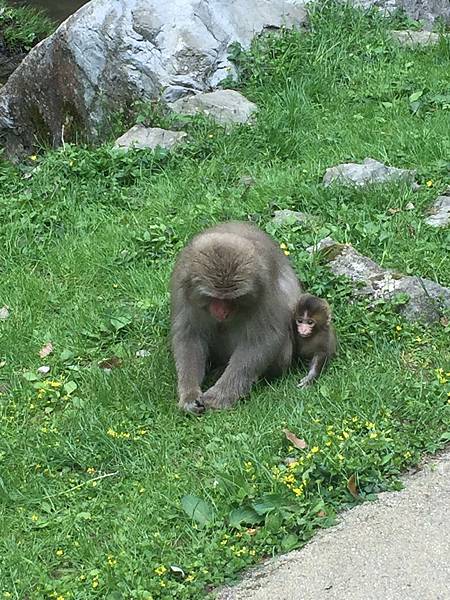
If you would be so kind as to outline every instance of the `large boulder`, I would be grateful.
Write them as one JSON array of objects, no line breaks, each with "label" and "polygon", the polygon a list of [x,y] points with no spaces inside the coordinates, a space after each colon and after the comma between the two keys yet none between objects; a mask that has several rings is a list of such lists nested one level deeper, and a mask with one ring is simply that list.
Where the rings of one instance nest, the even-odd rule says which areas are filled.
[{"label": "large boulder", "polygon": [[161,98],[171,102],[187,94],[211,90],[233,70],[227,56],[230,43],[237,42],[247,48],[255,35],[267,29],[302,26],[306,20],[305,0],[171,0],[92,0],[61,25],[51,36],[36,46],[11,76],[0,92],[0,140],[11,157],[30,152],[36,142],[55,146],[80,134],[91,140],[101,139],[111,111],[129,104],[135,100]]},{"label": "large boulder", "polygon": [[429,324],[436,323],[450,308],[450,289],[434,281],[417,276],[406,276],[389,269],[385,269],[368,257],[361,254],[350,244],[340,244],[328,237],[321,240],[318,244],[307,249],[311,253],[320,253],[328,263],[330,269],[337,276],[345,276],[355,284],[354,296],[366,296],[377,300],[382,299],[388,301],[401,295],[405,296],[406,302],[399,304],[399,309],[405,318],[411,321],[422,321]]}]

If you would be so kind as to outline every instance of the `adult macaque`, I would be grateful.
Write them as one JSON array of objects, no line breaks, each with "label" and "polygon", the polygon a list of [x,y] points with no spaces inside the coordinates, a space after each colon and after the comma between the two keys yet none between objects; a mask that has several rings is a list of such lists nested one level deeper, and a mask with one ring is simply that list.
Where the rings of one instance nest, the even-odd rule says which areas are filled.
[{"label": "adult macaque", "polygon": [[295,320],[295,352],[296,356],[309,363],[309,370],[307,375],[299,382],[298,387],[305,387],[311,384],[320,374],[326,364],[336,353],[336,337],[334,329],[331,323],[331,309],[325,300],[309,294],[302,294],[295,308],[294,316]]},{"label": "adult macaque", "polygon": [[[256,227],[244,222],[229,222],[217,225],[197,235],[180,253],[171,278],[171,322],[172,344],[178,380],[179,406],[186,411],[199,413],[208,407],[218,409],[231,407],[238,399],[248,394],[253,383],[262,376],[275,376],[290,366],[293,354],[293,344],[291,332],[293,310],[301,293],[300,284],[287,258],[270,237]],[[201,385],[208,368],[221,365],[225,367],[223,373],[214,385],[202,394]]]}]

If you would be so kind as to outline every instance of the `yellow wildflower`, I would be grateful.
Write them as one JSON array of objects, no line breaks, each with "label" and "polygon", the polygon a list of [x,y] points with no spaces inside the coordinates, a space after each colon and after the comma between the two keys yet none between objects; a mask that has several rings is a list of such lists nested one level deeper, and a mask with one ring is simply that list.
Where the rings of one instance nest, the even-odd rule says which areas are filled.
[{"label": "yellow wildflower", "polygon": [[287,256],[291,255],[289,254],[291,253],[287,250],[284,250],[284,254]]},{"label": "yellow wildflower", "polygon": [[34,522],[38,521],[38,515],[34,514],[31,516],[31,520]]},{"label": "yellow wildflower", "polygon": [[195,577],[195,575],[191,574],[187,576],[185,580],[186,582],[190,582],[194,581]]},{"label": "yellow wildflower", "polygon": [[329,447],[330,446],[332,445],[332,441],[330,440],[329,440],[325,442],[325,445]]},{"label": "yellow wildflower", "polygon": [[303,493],[303,486],[299,486],[299,487],[292,488],[293,493],[297,496],[301,496]]},{"label": "yellow wildflower", "polygon": [[107,560],[108,565],[112,567],[116,565],[117,563],[117,561],[112,555],[108,555]]},{"label": "yellow wildflower", "polygon": [[342,435],[344,439],[348,439],[350,436],[350,434],[348,432],[344,431],[343,430]]},{"label": "yellow wildflower", "polygon": [[58,595],[60,596],[57,596],[56,600],[65,600],[64,596],[62,595]]},{"label": "yellow wildflower", "polygon": [[30,158],[30,160],[35,161],[37,160],[37,155],[32,155],[28,158]]},{"label": "yellow wildflower", "polygon": [[433,179],[432,181],[431,179],[427,181],[426,184],[427,187],[430,188],[433,186]]},{"label": "yellow wildflower", "polygon": [[88,467],[87,469],[87,473],[90,474],[94,474],[96,471],[96,469],[92,467]]},{"label": "yellow wildflower", "polygon": [[62,386],[62,383],[58,381],[54,380],[47,382],[49,386],[56,389]]},{"label": "yellow wildflower", "polygon": [[378,433],[376,432],[372,432],[369,434],[369,438],[372,439],[376,439],[378,437]]},{"label": "yellow wildflower", "polygon": [[400,325],[396,325],[396,331],[398,331],[398,332],[402,330],[402,327]]},{"label": "yellow wildflower", "polygon": [[98,587],[99,583],[98,579],[96,578],[95,577],[92,581],[92,586],[95,590]]},{"label": "yellow wildflower", "polygon": [[365,423],[365,427],[368,429],[373,429],[375,428],[375,424],[373,422],[367,421]]},{"label": "yellow wildflower", "polygon": [[164,565],[160,565],[160,566],[154,569],[155,574],[159,575],[157,576],[162,576],[167,572],[167,568]]},{"label": "yellow wildflower", "polygon": [[280,248],[284,250],[287,250],[287,246],[284,242],[280,244]]},{"label": "yellow wildflower", "polygon": [[319,452],[320,450],[321,449],[317,446],[315,446],[311,448],[311,453],[314,454]]},{"label": "yellow wildflower", "polygon": [[60,549],[56,550],[56,555],[58,556],[62,556],[64,554],[64,550],[63,549]]},{"label": "yellow wildflower", "polygon": [[296,468],[298,466],[299,462],[297,461],[293,461],[288,464],[288,469],[292,470]]}]

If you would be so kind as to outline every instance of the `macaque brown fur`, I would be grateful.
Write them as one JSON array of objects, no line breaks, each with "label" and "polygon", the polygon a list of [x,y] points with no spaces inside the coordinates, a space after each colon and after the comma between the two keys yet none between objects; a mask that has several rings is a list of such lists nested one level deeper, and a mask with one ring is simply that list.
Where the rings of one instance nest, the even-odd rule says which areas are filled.
[{"label": "macaque brown fur", "polygon": [[309,364],[308,374],[299,382],[298,387],[305,387],[309,385],[320,375],[326,364],[336,354],[336,335],[331,322],[331,309],[325,300],[309,294],[302,294],[296,306],[294,314],[294,324],[295,352],[296,356]]},{"label": "macaque brown fur", "polygon": [[[238,399],[249,393],[253,383],[263,376],[274,376],[289,368],[293,357],[292,314],[301,292],[300,284],[286,256],[269,236],[253,225],[243,222],[230,222],[217,225],[197,235],[179,254],[171,279],[171,325],[172,345],[178,380],[179,407],[198,414],[208,407],[219,409],[231,407]],[[225,367],[216,383],[203,393],[200,386],[208,369],[221,365]]]}]

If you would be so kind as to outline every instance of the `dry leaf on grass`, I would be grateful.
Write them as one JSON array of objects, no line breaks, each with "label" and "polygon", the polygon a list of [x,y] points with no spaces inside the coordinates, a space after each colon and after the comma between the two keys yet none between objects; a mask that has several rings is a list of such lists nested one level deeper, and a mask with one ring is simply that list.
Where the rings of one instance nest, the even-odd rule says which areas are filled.
[{"label": "dry leaf on grass", "polygon": [[299,438],[294,434],[287,429],[284,429],[283,431],[287,439],[291,442],[293,446],[299,449],[303,449],[307,448],[307,444],[304,440]]},{"label": "dry leaf on grass", "polygon": [[347,484],[347,488],[351,495],[355,498],[359,497],[359,492],[357,488],[356,477],[355,473],[348,479]]},{"label": "dry leaf on grass", "polygon": [[40,358],[44,358],[51,354],[53,351],[53,346],[51,342],[48,342],[47,344],[43,346],[39,352],[39,354]]},{"label": "dry leaf on grass", "polygon": [[115,356],[110,357],[102,360],[98,363],[98,367],[102,369],[109,370],[116,368],[120,368],[122,365],[122,361],[119,357]]}]

